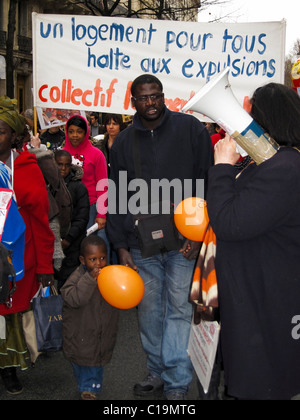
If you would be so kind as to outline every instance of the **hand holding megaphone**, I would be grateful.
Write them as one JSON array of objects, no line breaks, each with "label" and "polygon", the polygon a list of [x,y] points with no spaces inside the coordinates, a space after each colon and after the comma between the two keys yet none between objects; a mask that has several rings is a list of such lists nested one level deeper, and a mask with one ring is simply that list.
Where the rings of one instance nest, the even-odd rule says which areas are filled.
[{"label": "hand holding megaphone", "polygon": [[244,157],[247,153],[258,165],[275,155],[280,146],[271,138],[262,129],[243,108],[236,99],[231,89],[231,86],[228,80],[228,75],[230,68],[228,67],[222,72],[218,74],[205,85],[200,90],[196,95],[189,100],[187,104],[183,107],[182,112],[190,110],[202,113],[214,121],[235,140],[239,148],[239,152]]},{"label": "hand holding megaphone", "polygon": [[234,139],[232,138],[227,134],[226,134],[225,138],[217,142],[215,146],[215,164],[229,164],[233,165],[236,164],[240,157],[240,155],[237,151],[237,145]]}]

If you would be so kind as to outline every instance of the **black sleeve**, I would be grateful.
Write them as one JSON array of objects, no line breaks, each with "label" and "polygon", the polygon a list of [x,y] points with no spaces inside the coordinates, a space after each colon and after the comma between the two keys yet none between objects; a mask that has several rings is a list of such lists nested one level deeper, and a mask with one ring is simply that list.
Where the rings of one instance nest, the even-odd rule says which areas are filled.
[{"label": "black sleeve", "polygon": [[73,183],[73,186],[70,190],[72,196],[73,204],[73,210],[70,230],[65,238],[69,242],[73,241],[84,233],[86,230],[89,219],[90,204],[89,201],[88,191],[86,187],[82,182],[78,181]]},{"label": "black sleeve", "polygon": [[253,166],[245,169],[250,172],[243,174],[244,180],[236,180],[236,169],[230,164],[218,164],[211,168],[209,172],[207,204],[209,218],[214,231],[218,239],[229,241],[235,241],[251,239],[281,225],[283,220],[295,206],[297,195],[292,191],[298,191],[298,177],[294,170],[286,163],[281,163],[272,159],[257,166]]}]

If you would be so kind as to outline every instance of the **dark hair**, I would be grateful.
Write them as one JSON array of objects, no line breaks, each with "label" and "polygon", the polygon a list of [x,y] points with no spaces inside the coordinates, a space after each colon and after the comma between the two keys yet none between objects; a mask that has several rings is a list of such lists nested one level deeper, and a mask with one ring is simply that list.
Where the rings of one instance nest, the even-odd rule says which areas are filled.
[{"label": "dark hair", "polygon": [[112,120],[120,126],[120,131],[127,127],[123,121],[122,115],[118,114],[106,114],[104,120],[104,126],[106,126]]},{"label": "dark hair", "polygon": [[153,75],[149,74],[144,74],[142,75],[137,77],[133,82],[131,86],[131,95],[134,96],[135,96],[136,89],[138,85],[145,84],[157,84],[162,93],[163,89],[163,86],[161,82],[158,78]]},{"label": "dark hair", "polygon": [[86,249],[89,245],[93,245],[103,247],[105,248],[105,252],[107,252],[107,247],[105,242],[104,239],[96,235],[92,234],[83,239],[80,246],[80,255],[83,256],[85,255]]},{"label": "dark hair", "polygon": [[66,125],[68,131],[68,129],[70,125],[74,125],[81,128],[87,133],[87,126],[86,122],[82,117],[78,116],[73,116],[68,120]]},{"label": "dark hair", "polygon": [[98,121],[99,119],[99,114],[96,112],[91,112],[90,114],[90,118],[92,116],[96,118]]},{"label": "dark hair", "polygon": [[259,88],[255,91],[251,101],[252,106],[251,115],[256,122],[281,146],[300,146],[300,98],[296,92],[290,88],[284,85],[275,83],[271,83]]},{"label": "dark hair", "polygon": [[106,125],[112,120],[121,126],[123,122],[122,116],[119,114],[106,114],[104,120],[104,125]]},{"label": "dark hair", "polygon": [[55,153],[55,159],[61,157],[68,157],[72,163],[72,155],[66,150],[56,150]]}]

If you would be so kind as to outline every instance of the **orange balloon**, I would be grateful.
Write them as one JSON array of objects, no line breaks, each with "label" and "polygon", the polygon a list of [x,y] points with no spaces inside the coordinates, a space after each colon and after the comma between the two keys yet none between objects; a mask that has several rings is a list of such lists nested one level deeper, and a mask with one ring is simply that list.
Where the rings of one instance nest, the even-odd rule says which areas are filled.
[{"label": "orange balloon", "polygon": [[120,309],[129,309],[139,304],[143,297],[144,293],[144,284],[140,275],[134,270],[132,268],[121,265],[110,265],[101,269],[101,271],[97,279],[98,287],[103,298],[111,305]]},{"label": "orange balloon", "polygon": [[174,214],[174,218],[175,224],[178,230],[184,237],[193,241],[203,241],[204,235],[206,231],[209,221],[207,210],[206,202],[204,199],[197,197],[191,197],[182,201],[176,208]]}]

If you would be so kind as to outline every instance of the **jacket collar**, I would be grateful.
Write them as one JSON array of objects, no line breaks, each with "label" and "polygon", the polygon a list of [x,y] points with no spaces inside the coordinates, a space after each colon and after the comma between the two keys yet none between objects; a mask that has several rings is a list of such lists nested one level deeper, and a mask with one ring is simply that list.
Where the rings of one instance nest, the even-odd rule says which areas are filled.
[{"label": "jacket collar", "polygon": [[164,113],[162,118],[157,126],[154,130],[149,130],[148,128],[144,127],[138,113],[135,114],[133,118],[133,126],[137,129],[143,131],[156,131],[169,119],[171,112],[165,105],[164,109]]}]

